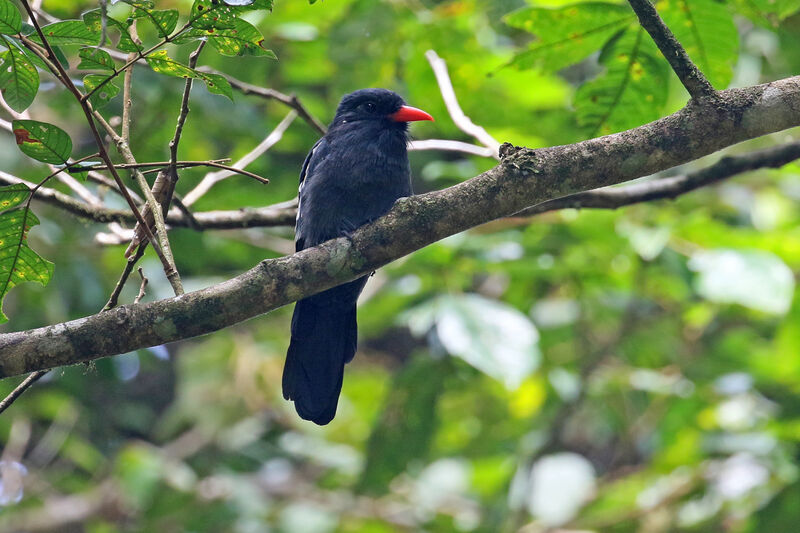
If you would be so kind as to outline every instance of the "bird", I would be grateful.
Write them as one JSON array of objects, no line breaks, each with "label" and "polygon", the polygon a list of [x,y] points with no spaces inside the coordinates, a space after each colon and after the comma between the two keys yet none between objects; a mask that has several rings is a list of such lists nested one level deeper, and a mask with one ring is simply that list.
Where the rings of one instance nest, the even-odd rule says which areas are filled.
[{"label": "bird", "polygon": [[[349,237],[355,229],[376,219],[388,212],[397,199],[412,195],[410,172],[407,150],[409,121],[433,120],[431,114],[406,104],[402,97],[388,89],[370,88],[355,91],[342,98],[327,132],[310,150],[301,168],[295,231],[295,249],[299,251],[342,236]],[[291,323],[291,338],[284,367],[282,386],[284,399],[292,401],[300,417],[320,425],[328,424],[335,416],[342,385],[345,365],[353,359],[357,346],[356,302],[368,279],[368,275],[300,300],[296,303]]]}]

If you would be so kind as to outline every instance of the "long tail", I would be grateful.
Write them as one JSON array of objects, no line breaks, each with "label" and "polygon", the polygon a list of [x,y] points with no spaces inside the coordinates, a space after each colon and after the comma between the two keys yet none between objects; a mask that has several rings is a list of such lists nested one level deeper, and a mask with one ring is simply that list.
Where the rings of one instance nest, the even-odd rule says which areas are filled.
[{"label": "long tail", "polygon": [[357,344],[356,300],[367,279],[363,278],[297,302],[292,320],[291,331],[292,335],[283,374],[283,394],[285,399],[294,401],[296,410],[301,417],[321,425],[327,424],[334,418],[342,385],[344,367],[354,356]]}]

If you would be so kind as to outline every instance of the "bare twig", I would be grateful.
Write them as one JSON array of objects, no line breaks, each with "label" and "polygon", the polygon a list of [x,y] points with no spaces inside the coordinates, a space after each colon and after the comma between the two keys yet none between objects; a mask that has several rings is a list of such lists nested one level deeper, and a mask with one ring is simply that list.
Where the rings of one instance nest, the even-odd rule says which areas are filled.
[{"label": "bare twig", "polygon": [[231,86],[246,95],[251,95],[258,96],[262,98],[276,100],[291,108],[318,133],[323,136],[326,133],[327,129],[323,123],[313,116],[295,95],[288,95],[276,90],[269,88],[265,88],[247,83],[237,79],[229,75],[207,67],[200,67],[198,70],[202,72],[212,73],[222,75],[227,79]]},{"label": "bare twig", "polygon": [[459,104],[444,60],[436,54],[435,50],[428,50],[425,54],[435,75],[443,98],[449,113],[457,127],[467,134],[473,137],[486,147],[492,150],[493,156],[499,160],[499,151],[500,143],[489,134],[484,128],[473,123],[469,117],[464,113]]},{"label": "bare twig", "polygon": [[[137,53],[133,52],[128,54],[127,59],[127,66],[122,69],[124,71],[123,90],[123,108],[121,130],[121,137],[126,143],[130,143],[130,133],[132,98],[132,78],[133,70]],[[128,31],[132,41],[138,45],[141,44],[137,31],[137,20],[133,19],[129,27]]]},{"label": "bare twig", "polygon": [[497,158],[497,152],[489,147],[480,146],[460,141],[441,139],[427,139],[423,140],[414,140],[409,143],[408,150],[415,150],[419,151],[430,150],[453,151],[466,153],[471,155],[475,155],[485,157]]},{"label": "bare twig", "polygon": [[[170,163],[171,171],[176,170],[177,152],[184,125],[189,113],[189,99],[193,82],[193,78],[186,78],[184,90],[182,97],[180,110],[173,139],[169,142],[170,156]],[[196,49],[190,54],[188,63],[190,68],[195,69],[199,56],[207,41],[201,41]]]},{"label": "bare twig", "polygon": [[[293,226],[296,214],[296,202],[289,202],[257,208],[245,208],[228,211],[212,211],[197,213],[191,216],[195,221],[189,220],[177,201],[173,200],[178,210],[173,210],[166,216],[166,221],[170,226],[181,227],[191,227],[198,230],[213,229],[241,229],[251,227],[270,227]],[[91,206],[57,190],[41,187],[34,199],[51,205],[79,217],[101,223],[118,222],[135,223],[136,219],[130,211],[125,210]],[[0,182],[9,184],[22,183],[32,188],[34,184],[0,170]]]},{"label": "bare twig", "polygon": [[236,162],[227,171],[209,173],[188,193],[184,197],[184,204],[190,206],[205,194],[217,183],[232,175],[235,168],[241,173],[243,168],[250,164],[277,143],[291,124],[298,114],[294,111],[290,111],[286,116],[257,146]]},{"label": "bare twig", "polygon": [[119,297],[129,276],[138,260],[144,255],[145,247],[145,243],[141,243],[137,249],[135,254],[127,258],[126,264],[121,275],[112,292],[108,301],[103,308],[102,311],[107,311],[117,306]]},{"label": "bare twig", "polygon": [[[260,176],[242,169],[223,164],[222,161],[229,161],[229,158],[224,159],[203,161],[176,161],[175,168],[187,168],[203,166],[218,168],[228,171],[228,175],[239,174],[251,178],[264,184],[269,184],[269,179]],[[144,174],[158,171],[170,165],[170,161],[161,161],[157,162],[144,162],[115,164],[116,169],[127,169],[157,167],[155,169],[143,171]],[[96,166],[85,167],[81,170],[105,170],[109,167],[105,165],[94,165]]]},{"label": "bare twig", "polygon": [[177,194],[173,194],[173,202],[180,212],[182,213],[186,220],[189,227],[196,231],[202,231],[203,228],[199,222],[189,208]]},{"label": "bare twig", "polygon": [[693,99],[715,94],[714,88],[703,74],[691,60],[683,47],[663,21],[652,4],[649,0],[628,0],[631,6],[639,19],[641,25],[650,35]]},{"label": "bare twig", "polygon": [[34,371],[8,395],[0,403],[0,414],[2,413],[22,395],[25,391],[48,372],[47,370]]},{"label": "bare twig", "polygon": [[141,282],[139,291],[133,302],[134,304],[138,304],[144,297],[146,288],[148,283],[148,279],[144,276],[142,268],[139,266],[137,270],[140,276]]}]

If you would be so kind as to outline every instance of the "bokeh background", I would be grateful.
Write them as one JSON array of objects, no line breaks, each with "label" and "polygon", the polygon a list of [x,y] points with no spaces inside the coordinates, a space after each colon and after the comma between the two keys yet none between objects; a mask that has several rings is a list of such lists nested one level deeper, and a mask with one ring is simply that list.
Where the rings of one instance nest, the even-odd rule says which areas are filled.
[{"label": "bokeh background", "polygon": [[[800,261],[800,165],[791,163],[781,169],[752,172],[674,200],[636,205],[615,211],[573,210],[496,221],[430,246],[382,269],[372,278],[359,307],[360,345],[356,360],[348,366],[336,420],[324,428],[300,420],[279,392],[292,308],[284,308],[215,334],[50,372],[0,417],[0,531],[117,532],[297,532],[486,531],[736,532],[795,531],[800,517],[800,303],[794,287]],[[576,142],[596,134],[631,127],[681,108],[688,97],[673,74],[664,71],[664,101],[625,109],[597,125],[581,120],[575,91],[607,69],[597,52],[571,66],[532,64],[502,67],[531,43],[531,33],[505,23],[503,16],[530,3],[514,0],[276,0],[273,12],[247,15],[279,59],[222,57],[207,47],[199,61],[250,83],[296,94],[315,116],[328,123],[342,94],[364,87],[390,87],[437,119],[412,125],[413,136],[471,141],[449,118],[425,52],[431,48],[446,60],[462,109],[498,140],[534,148]],[[50,285],[23,284],[5,299],[6,331],[30,329],[95,313],[103,306],[124,265],[123,246],[99,246],[94,235],[108,229],[34,202],[41,224],[30,233],[31,246],[57,266]],[[799,3],[725,2],[670,0],[675,7],[715,9],[733,23],[738,40],[728,44],[729,73],[714,74],[726,86],[744,86],[800,73]],[[233,103],[196,85],[179,155],[188,160],[241,156],[253,148],[289,111],[281,103],[236,93]],[[209,231],[171,231],[177,265],[189,290],[220,282],[291,248],[292,228]],[[223,181],[194,205],[198,211],[274,204],[295,197],[299,167],[318,134],[298,119],[275,146],[248,168],[272,181],[267,187],[239,176]],[[165,160],[184,83],[138,66],[134,75],[132,148],[140,162]],[[495,160],[453,152],[411,152],[415,192],[445,188],[491,167]],[[78,106],[46,75],[30,114],[69,130],[80,156],[93,144]],[[0,130],[0,169],[35,182],[47,171],[18,152],[10,134]],[[149,251],[142,264],[149,280],[146,301],[172,295],[156,259]],[[96,1],[46,0],[42,8],[58,18],[77,18]],[[795,129],[733,147],[726,153],[742,153],[798,137]],[[185,193],[203,177],[204,170],[183,170],[177,191]],[[185,18],[192,2],[162,0],[158,8],[177,8]],[[703,167],[721,157],[717,154],[666,175]],[[185,60],[193,46],[169,46],[170,54]],[[121,298],[131,303],[139,286],[134,277]],[[103,111],[109,118],[121,112],[119,97]],[[21,380],[0,381],[3,396]],[[142,26],[142,38],[154,43],[153,29]],[[545,0],[535,5],[560,7],[559,0]]]}]

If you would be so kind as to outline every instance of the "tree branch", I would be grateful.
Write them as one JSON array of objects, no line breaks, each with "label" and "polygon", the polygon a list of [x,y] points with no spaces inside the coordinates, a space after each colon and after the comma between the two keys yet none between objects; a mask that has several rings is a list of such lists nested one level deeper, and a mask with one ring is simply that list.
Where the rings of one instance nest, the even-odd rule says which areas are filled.
[{"label": "tree branch", "polygon": [[766,167],[776,168],[800,158],[800,140],[784,145],[769,148],[742,155],[724,157],[711,166],[685,175],[675,176],[619,187],[608,188],[583,192],[547,201],[518,212],[514,216],[527,217],[554,210],[569,208],[594,208],[613,209],[637,203],[663,199],[674,199],[683,194],[744,172]]},{"label": "tree branch", "polygon": [[201,67],[196,70],[203,72],[216,74],[224,76],[231,85],[234,88],[246,95],[254,95],[263,98],[276,100],[291,108],[319,134],[324,135],[327,131],[326,126],[311,114],[295,95],[288,95],[276,90],[269,88],[265,88],[247,83],[237,79],[228,74],[216,70],[208,67]]},{"label": "tree branch", "polygon": [[205,194],[217,183],[227,178],[232,175],[236,168],[235,172],[247,172],[242,170],[247,166],[277,143],[294,120],[297,114],[293,109],[286,116],[259,144],[244,156],[233,164],[231,169],[226,172],[211,172],[205,175],[203,179],[190,191],[184,197],[184,201],[185,205],[190,206]]},{"label": "tree branch", "polygon": [[650,0],[628,0],[631,6],[639,19],[641,25],[650,35],[678,77],[693,99],[713,95],[715,92],[713,87],[703,74],[691,60],[683,47],[658,14]]},{"label": "tree branch", "polygon": [[0,415],[23,394],[26,390],[47,373],[47,369],[33,372],[26,378],[8,395],[0,402]]},{"label": "tree branch", "polygon": [[[588,208],[615,209],[633,204],[663,199],[674,199],[681,195],[748,171],[766,167],[779,167],[800,157],[800,141],[735,156],[726,156],[710,167],[684,175],[664,178],[617,187],[585,191],[540,203],[513,214],[512,217],[528,217],[565,208]],[[296,201],[291,201],[271,206],[224,211],[210,211],[191,214],[195,223],[184,214],[172,212],[166,220],[172,227],[189,227],[199,231],[215,229],[240,229],[252,227],[270,227],[293,226],[296,215]],[[136,222],[130,211],[91,207],[53,189],[41,188],[37,194],[36,199],[60,208],[77,216],[98,222]],[[0,182],[26,184],[32,187],[30,183],[0,171]]]},{"label": "tree branch", "polygon": [[459,104],[448,72],[446,62],[433,50],[429,50],[424,53],[434,73],[449,114],[457,127],[467,134],[473,137],[491,151],[493,157],[498,160],[500,143],[489,134],[484,128],[473,123],[471,119],[464,113]]},{"label": "tree branch", "polygon": [[[291,201],[259,208],[245,208],[228,211],[207,211],[193,214],[198,224],[196,229],[237,229],[253,227],[268,227],[293,226],[296,214],[296,202]],[[91,206],[57,190],[43,187],[37,192],[35,200],[60,208],[76,216],[102,223],[118,222],[135,223],[136,219],[130,211],[125,210]],[[192,222],[179,211],[171,211],[165,220],[171,227],[193,227]],[[0,182],[11,184],[22,183],[34,188],[34,184],[0,170]]]},{"label": "tree branch", "polygon": [[739,142],[800,125],[800,75],[763,85],[720,92],[717,99],[694,100],[677,113],[634,129],[569,145],[533,150],[502,145],[502,161],[492,169],[448,189],[399,200],[387,215],[357,230],[348,238],[339,238],[285,257],[262,261],[256,267],[228,281],[191,293],[154,302],[128,305],[70,322],[0,336],[0,376],[8,376],[81,362],[216,331],[358,277],[436,241],[491,220],[516,213],[528,206],[577,192],[628,181],[685,163]]}]

